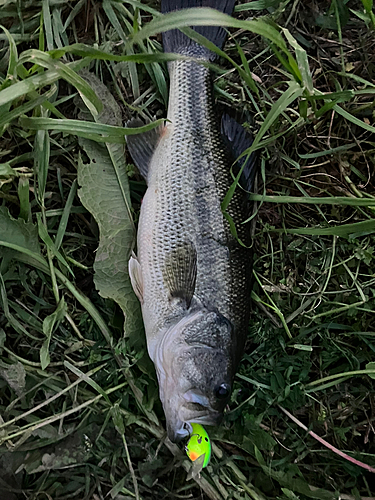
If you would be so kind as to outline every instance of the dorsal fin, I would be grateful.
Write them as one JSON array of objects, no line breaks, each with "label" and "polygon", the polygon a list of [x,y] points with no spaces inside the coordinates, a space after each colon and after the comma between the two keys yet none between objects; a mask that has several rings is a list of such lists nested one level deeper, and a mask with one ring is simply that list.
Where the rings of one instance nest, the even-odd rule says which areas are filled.
[{"label": "dorsal fin", "polygon": [[[130,135],[126,136],[126,140],[129,152],[133,160],[139,171],[147,182],[147,179],[150,162],[162,135],[165,127],[161,125],[149,131],[134,135]],[[140,119],[135,118],[127,122],[126,127],[131,128],[136,128],[146,125]]]},{"label": "dorsal fin", "polygon": [[[252,145],[253,140],[250,134],[235,120],[227,114],[222,115],[221,127],[221,131],[224,141],[228,148],[234,161],[247,149]],[[237,162],[236,167],[237,172],[243,165],[245,161],[246,163],[241,176],[240,183],[243,188],[247,191],[251,191],[256,172],[257,162],[257,156],[256,152],[253,152],[248,160],[246,160],[246,155]]]}]

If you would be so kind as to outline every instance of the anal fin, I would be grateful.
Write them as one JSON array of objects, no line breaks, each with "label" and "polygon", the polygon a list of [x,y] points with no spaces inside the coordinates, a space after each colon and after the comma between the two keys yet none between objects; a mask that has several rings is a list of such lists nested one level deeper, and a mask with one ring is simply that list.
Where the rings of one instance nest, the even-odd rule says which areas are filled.
[{"label": "anal fin", "polygon": [[[163,134],[164,126],[159,126],[149,131],[134,135],[128,135],[126,138],[128,149],[133,160],[139,171],[147,182],[147,179],[150,162],[162,135]],[[135,118],[127,122],[126,127],[131,128],[136,128],[146,125],[140,119]]]}]

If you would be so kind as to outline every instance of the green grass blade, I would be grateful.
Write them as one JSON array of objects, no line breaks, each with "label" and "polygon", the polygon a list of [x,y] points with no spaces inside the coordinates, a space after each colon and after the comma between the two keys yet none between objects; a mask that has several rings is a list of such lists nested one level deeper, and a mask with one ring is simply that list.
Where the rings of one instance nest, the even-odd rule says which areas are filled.
[{"label": "green grass blade", "polygon": [[80,370],[80,369],[73,365],[68,361],[64,361],[64,365],[73,373],[78,377],[87,383],[96,391],[103,396],[103,397],[107,402],[111,406],[111,402],[106,392],[101,388],[99,384],[94,381],[91,377]]},{"label": "green grass blade", "polygon": [[133,43],[139,43],[140,41],[162,32],[177,28],[182,28],[192,26],[218,26],[239,28],[247,30],[265,37],[273,43],[283,51],[288,53],[286,44],[279,32],[275,28],[265,21],[261,19],[254,21],[241,21],[211,8],[200,8],[198,9],[185,9],[183,13],[175,11],[158,17],[149,23],[142,29],[133,35],[132,39]]},{"label": "green grass blade", "polygon": [[37,214],[38,228],[38,232],[41,239],[45,244],[47,248],[51,253],[51,254],[57,258],[64,267],[74,276],[73,272],[68,264],[65,259],[56,247],[55,243],[53,241],[49,235],[47,229],[43,223],[40,212]]},{"label": "green grass blade", "polygon": [[42,370],[46,369],[50,362],[49,348],[52,335],[55,328],[62,320],[66,314],[66,304],[63,297],[57,306],[56,310],[51,314],[46,317],[43,321],[43,333],[45,334],[46,338],[40,350],[40,359]]},{"label": "green grass blade", "polygon": [[313,159],[338,153],[346,151],[353,148],[358,144],[356,143],[350,143],[344,145],[335,147],[328,150],[320,151],[314,153],[302,154],[298,154],[299,157],[303,159]]},{"label": "green grass blade", "polygon": [[23,219],[26,223],[28,220],[30,212],[29,191],[30,188],[29,183],[29,177],[24,175],[20,175],[18,182],[18,195],[20,203],[20,210],[19,217]]},{"label": "green grass blade", "polygon": [[135,135],[152,129],[157,127],[165,121],[164,119],[160,119],[138,128],[128,128],[98,123],[88,122],[81,120],[76,120],[45,118],[37,118],[21,117],[19,121],[21,126],[33,130],[42,131],[51,130],[72,133],[77,135],[84,134],[92,134],[93,138],[97,136],[104,141],[111,142],[111,139],[120,138],[122,143],[125,141],[124,136],[129,135]]},{"label": "green grass blade", "polygon": [[[61,77],[57,70],[51,70],[41,74],[35,75],[22,81],[16,83],[7,88],[0,91],[0,106],[13,101],[19,97],[45,86],[50,85]],[[86,60],[77,61],[73,63],[68,63],[67,66],[73,70],[78,70],[88,65],[90,61],[86,59]]]},{"label": "green grass blade", "polygon": [[86,82],[73,70],[69,64],[65,64],[58,60],[54,59],[48,54],[35,49],[31,49],[22,53],[21,57],[19,59],[19,64],[22,65],[29,62],[48,69],[49,70],[54,70],[58,72],[59,78],[62,78],[72,85],[77,89],[85,103],[92,113],[97,113],[101,111],[101,104],[94,92]]},{"label": "green grass blade", "polygon": [[[103,0],[103,8],[109,20],[112,24],[116,31],[120,36],[124,42],[126,51],[132,55],[134,54],[132,46],[129,43],[128,37],[123,30],[118,18],[113,8],[111,0]],[[138,98],[140,94],[138,76],[136,64],[133,62],[129,61],[128,66],[132,87],[133,94],[135,98]],[[113,3],[116,5],[116,2]]]},{"label": "green grass blade", "polygon": [[375,219],[370,219],[370,220],[349,224],[344,224],[340,226],[336,226],[323,228],[313,228],[305,227],[307,228],[281,229],[276,231],[281,232],[285,232],[290,234],[311,235],[311,236],[316,235],[322,236],[327,235],[327,236],[334,235],[344,237],[351,237],[352,239],[361,236],[375,233]]},{"label": "green grass blade", "polygon": [[335,197],[304,197],[282,196],[272,196],[253,194],[249,194],[249,201],[260,201],[274,203],[282,203],[305,204],[310,204],[314,205],[323,204],[331,205],[354,206],[359,207],[366,206],[370,207],[375,206],[375,198]]},{"label": "green grass blade", "polygon": [[40,106],[54,94],[56,90],[56,86],[52,85],[51,89],[47,91],[47,92],[36,98],[32,98],[27,102],[21,105],[16,107],[10,111],[4,112],[0,118],[0,127],[5,125],[9,125],[14,119],[22,115],[27,113],[37,107]]},{"label": "green grass blade", "polygon": [[[18,56],[17,47],[14,39],[10,32],[3,26],[0,25],[0,27],[4,32],[7,38],[9,45],[9,58],[8,69],[7,71],[8,77],[15,77],[15,71],[18,61]],[[2,87],[1,85],[0,88]]]},{"label": "green grass blade", "polygon": [[53,35],[52,29],[51,14],[49,6],[49,0],[42,0],[42,4],[43,8],[42,8],[44,27],[44,31],[47,43],[47,48],[48,50],[52,50],[54,48]]},{"label": "green grass blade", "polygon": [[373,133],[375,133],[375,127],[371,125],[370,125],[354,116],[342,108],[341,106],[335,105],[333,109],[340,115],[348,120],[355,125],[356,125],[364,129]]},{"label": "green grass blade", "polygon": [[285,28],[282,30],[289,43],[295,51],[299,71],[301,75],[301,79],[303,84],[309,93],[312,94],[314,90],[313,82],[308,59],[306,51],[300,46],[296,40],[290,33],[288,29]]},{"label": "green grass blade", "polygon": [[69,217],[72,206],[77,189],[77,183],[76,178],[72,184],[61,218],[55,240],[55,246],[58,251],[60,247],[66,230],[68,222]]},{"label": "green grass blade", "polygon": [[[249,156],[260,147],[261,140],[278,116],[285,111],[292,102],[302,95],[303,89],[295,82],[290,82],[289,87],[274,104],[261,126],[254,139],[252,146],[242,153],[239,158],[246,156]],[[225,212],[229,205],[239,181],[242,171],[240,171],[235,180],[229,189],[222,203],[222,210]]]}]

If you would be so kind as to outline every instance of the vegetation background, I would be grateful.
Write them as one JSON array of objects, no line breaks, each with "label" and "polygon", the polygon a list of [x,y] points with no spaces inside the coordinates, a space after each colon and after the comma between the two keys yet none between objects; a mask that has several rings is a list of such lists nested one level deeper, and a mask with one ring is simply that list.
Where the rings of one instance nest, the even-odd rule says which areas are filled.
[{"label": "vegetation background", "polygon": [[[0,0],[0,286],[0,499],[70,499],[89,500],[168,499],[375,499],[375,396],[373,380],[375,376],[374,174],[375,20],[372,0],[257,0],[237,3],[233,19],[208,10],[160,17],[158,2],[151,0]],[[254,283],[249,339],[222,427],[209,430],[214,445],[211,463],[200,476],[186,474],[191,466],[182,449],[166,441],[154,370],[146,355],[138,304],[129,285],[126,267],[145,186],[125,150],[123,125],[132,115],[152,120],[164,118],[168,95],[166,56],[161,51],[160,30],[206,23],[209,19],[229,28],[229,37],[219,62],[212,66],[218,111],[230,108],[242,115],[255,138],[252,149],[260,153],[260,166],[252,220],[247,222],[253,233]]]}]

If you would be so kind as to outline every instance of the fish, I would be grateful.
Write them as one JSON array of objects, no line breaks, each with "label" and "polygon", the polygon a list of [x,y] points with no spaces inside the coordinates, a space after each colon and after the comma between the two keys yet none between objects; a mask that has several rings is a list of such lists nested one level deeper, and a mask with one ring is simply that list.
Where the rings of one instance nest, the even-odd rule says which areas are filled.
[{"label": "fish", "polygon": [[[189,58],[167,62],[170,80],[167,119],[164,125],[144,133],[127,136],[127,147],[135,164],[148,185],[141,206],[137,236],[137,254],[133,254],[129,262],[129,272],[133,288],[141,303],[149,356],[155,365],[159,386],[159,393],[166,419],[167,434],[172,442],[178,442],[192,433],[192,424],[217,425],[221,422],[224,410],[230,399],[235,374],[242,356],[249,323],[251,258],[249,232],[243,221],[249,210],[245,192],[251,189],[256,165],[255,155],[234,164],[240,154],[252,145],[252,138],[233,118],[225,114],[220,122],[215,112],[212,77],[206,63],[215,60],[216,55],[176,29],[163,33],[164,52],[183,55]],[[231,0],[162,0],[162,13],[193,7],[211,7],[227,14],[232,14],[235,2]],[[222,27],[192,27],[221,49],[228,34]],[[242,189],[236,189],[224,216],[221,205],[240,168]],[[127,126],[137,127],[145,123],[134,117]],[[237,226],[237,235],[233,234],[230,221]]]}]

